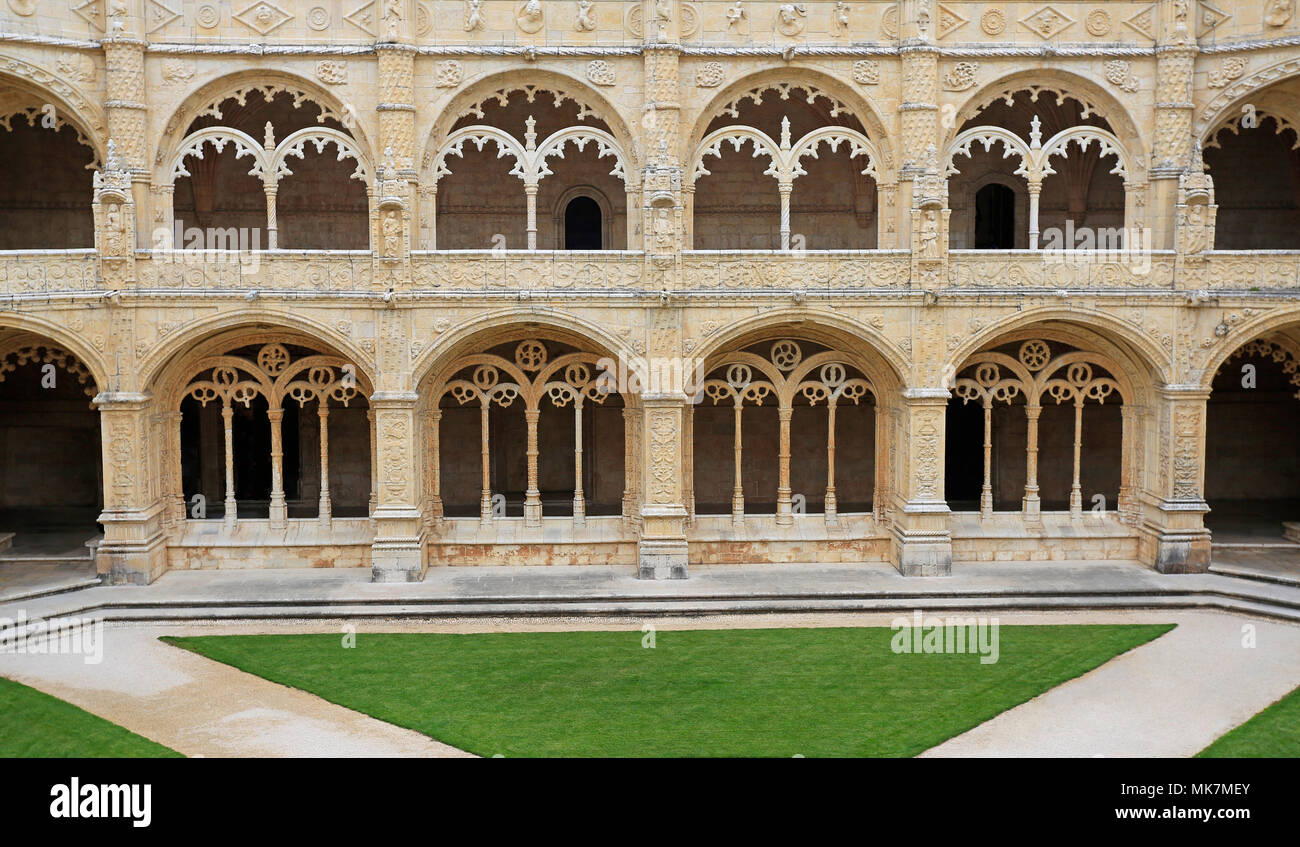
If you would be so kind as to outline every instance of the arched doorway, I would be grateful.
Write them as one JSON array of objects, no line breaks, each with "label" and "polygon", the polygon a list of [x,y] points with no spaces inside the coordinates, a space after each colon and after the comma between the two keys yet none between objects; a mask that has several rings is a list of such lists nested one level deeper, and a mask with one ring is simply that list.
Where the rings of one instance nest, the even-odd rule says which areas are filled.
[{"label": "arched doorway", "polygon": [[1008,250],[1015,248],[1015,214],[1016,196],[1014,190],[1005,185],[996,182],[987,184],[976,192],[975,205],[975,249],[987,249]]},{"label": "arched doorway", "polygon": [[0,582],[8,577],[41,579],[88,578],[93,574],[93,550],[89,545],[102,535],[97,522],[104,505],[100,415],[91,404],[99,389],[87,367],[64,349],[47,340],[24,333],[9,333],[0,347]]},{"label": "arched doorway", "polygon": [[1230,550],[1236,555],[1245,551],[1232,549],[1296,544],[1300,552],[1300,440],[1296,436],[1300,415],[1300,347],[1289,331],[1255,339],[1236,349],[1219,368],[1212,381],[1212,391],[1207,401],[1205,495],[1210,511],[1204,522],[1211,531],[1216,563]]},{"label": "arched doorway", "polygon": [[564,250],[599,250],[603,248],[603,239],[604,225],[601,207],[593,197],[580,195],[571,199],[567,204],[564,211]]}]

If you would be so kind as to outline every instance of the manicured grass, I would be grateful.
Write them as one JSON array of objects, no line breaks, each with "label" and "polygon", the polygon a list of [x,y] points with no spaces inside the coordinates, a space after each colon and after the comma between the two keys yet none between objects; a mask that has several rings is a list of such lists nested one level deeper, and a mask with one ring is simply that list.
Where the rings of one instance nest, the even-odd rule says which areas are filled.
[{"label": "manicured grass", "polygon": [[1206,758],[1245,758],[1249,757],[1300,758],[1300,689],[1299,687],[1240,726],[1222,736],[1197,756]]},{"label": "manicured grass", "polygon": [[127,758],[146,757],[180,757],[178,753],[69,703],[8,679],[0,679],[0,758],[59,758],[82,757]]},{"label": "manicured grass", "polygon": [[891,649],[891,628],[859,628],[658,631],[654,649],[642,648],[642,631],[472,634],[358,634],[355,648],[344,649],[339,635],[270,635],[167,638],[167,642],[484,756],[912,756],[1172,629],[1172,625],[1147,626],[1044,626],[1000,627],[1000,661],[983,665],[975,654],[895,654]]}]

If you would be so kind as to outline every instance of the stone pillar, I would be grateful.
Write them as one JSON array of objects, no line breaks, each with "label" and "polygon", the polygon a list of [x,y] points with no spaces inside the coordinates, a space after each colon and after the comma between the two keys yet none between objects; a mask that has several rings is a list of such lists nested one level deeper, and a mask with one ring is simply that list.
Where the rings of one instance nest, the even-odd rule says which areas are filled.
[{"label": "stone pillar", "polygon": [[[642,228],[646,254],[645,272],[650,285],[661,292],[661,306],[647,309],[646,349],[654,372],[655,362],[682,356],[681,311],[671,306],[671,291],[680,288],[680,255],[684,232],[680,123],[679,46],[680,4],[647,1],[642,4],[643,17],[645,95],[642,146],[646,153],[642,179]],[[641,461],[641,504],[642,532],[638,549],[638,575],[641,579],[687,577],[687,557],[684,455],[687,398],[682,386],[652,386],[642,394]]]},{"label": "stone pillar", "polygon": [[686,398],[679,395],[643,395],[644,429],[642,460],[644,487],[641,511],[643,529],[638,548],[638,577],[644,579],[686,578],[688,574],[687,543],[685,529],[688,513],[684,503],[683,465],[682,456]]},{"label": "stone pillar", "polygon": [[[379,119],[379,143],[375,152],[377,156],[381,155],[388,170],[386,183],[380,188],[375,199],[382,201],[385,197],[400,199],[406,224],[403,237],[406,241],[399,253],[403,254],[421,247],[416,233],[420,232],[422,210],[418,209],[416,203],[418,175],[414,168],[415,104],[413,82],[416,47],[395,41],[381,41],[375,45],[378,62],[379,103],[377,107]],[[382,225],[377,220],[372,229],[377,240],[384,238]],[[379,211],[376,207],[371,213],[377,216]],[[384,251],[387,256],[393,251]]]},{"label": "stone pillar", "polygon": [[1157,48],[1155,129],[1151,159],[1148,224],[1152,231],[1152,248],[1159,250],[1175,249],[1175,205],[1177,201],[1178,179],[1189,159],[1192,145],[1191,126],[1195,106],[1192,99],[1192,82],[1198,48],[1188,28],[1192,23],[1167,16],[1162,39]]},{"label": "stone pillar", "polygon": [[904,576],[945,576],[951,574],[952,558],[951,534],[948,528],[949,509],[945,501],[944,480],[946,406],[951,393],[945,388],[913,388],[904,391],[895,413],[896,423],[894,436],[898,447],[898,465],[893,471],[894,518],[892,528],[894,536],[894,564]]},{"label": "stone pillar", "polygon": [[[128,15],[109,20],[110,32],[102,41],[106,64],[106,98],[104,104],[109,138],[114,141],[123,168],[131,174],[133,205],[140,209],[150,209],[149,171],[146,133],[147,117],[147,97],[144,66],[145,42],[129,35],[135,23]],[[152,232],[141,232],[137,229],[132,232],[134,246],[151,247]]]},{"label": "stone pillar", "polygon": [[1193,573],[1206,571],[1210,563],[1210,533],[1204,526],[1204,515],[1210,511],[1204,497],[1205,421],[1209,391],[1199,386],[1173,385],[1159,389],[1156,412],[1157,424],[1154,435],[1156,442],[1154,469],[1147,474],[1153,497],[1143,498],[1144,558],[1161,573]]},{"label": "stone pillar", "polygon": [[375,393],[371,400],[375,415],[376,466],[379,474],[376,507],[372,516],[377,527],[372,549],[372,579],[376,582],[418,581],[423,577],[425,566],[423,552],[424,528],[420,507],[420,475],[417,471],[415,436],[418,396],[415,392],[386,391]]},{"label": "stone pillar", "polygon": [[161,433],[156,426],[151,426],[152,398],[145,394],[104,391],[93,400],[101,418],[104,510],[98,520],[104,527],[104,539],[97,551],[97,571],[111,584],[149,584],[167,568],[165,537],[163,521],[166,504],[161,492],[158,447]]}]

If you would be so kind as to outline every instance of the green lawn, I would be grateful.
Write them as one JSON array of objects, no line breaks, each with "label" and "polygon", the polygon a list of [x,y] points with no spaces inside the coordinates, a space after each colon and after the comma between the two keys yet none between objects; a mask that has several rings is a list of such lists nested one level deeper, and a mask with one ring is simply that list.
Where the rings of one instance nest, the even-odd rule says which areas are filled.
[{"label": "green lawn", "polygon": [[11,680],[0,678],[0,758],[54,758],[87,757],[124,758],[143,757],[179,757],[178,753],[66,702]]},{"label": "green lawn", "polygon": [[1300,758],[1300,689],[1299,687],[1240,726],[1222,736],[1197,756],[1206,758],[1244,758],[1249,757]]},{"label": "green lawn", "polygon": [[355,648],[344,649],[339,635],[250,635],[163,639],[178,646],[484,756],[911,756],[1171,630],[1173,626],[1001,626],[999,662],[981,665],[977,654],[893,654],[890,628],[847,628],[659,631],[655,649],[643,648],[641,631],[599,632],[456,634],[358,634]]}]

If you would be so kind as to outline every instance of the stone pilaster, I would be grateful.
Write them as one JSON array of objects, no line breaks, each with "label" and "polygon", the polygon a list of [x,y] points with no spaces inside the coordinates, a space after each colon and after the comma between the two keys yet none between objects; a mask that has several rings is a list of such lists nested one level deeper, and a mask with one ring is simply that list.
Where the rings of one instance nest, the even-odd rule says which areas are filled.
[{"label": "stone pilaster", "polygon": [[946,408],[950,393],[945,388],[918,388],[905,390],[893,414],[896,440],[899,447],[893,482],[894,501],[892,530],[894,537],[894,564],[904,576],[945,576],[952,572],[952,541],[948,527],[949,509],[945,501],[944,472]]},{"label": "stone pilaster", "polygon": [[372,580],[376,582],[394,582],[417,581],[423,577],[425,566],[423,551],[424,527],[420,506],[421,497],[416,444],[418,396],[415,392],[375,392],[370,401],[375,417],[375,467],[378,473],[377,500],[372,516],[376,529],[372,550]]},{"label": "stone pilaster", "polygon": [[96,568],[111,584],[149,584],[168,567],[163,522],[165,504],[161,495],[159,455],[155,455],[161,433],[151,409],[151,398],[146,394],[102,392],[94,400],[101,417],[104,509],[98,520],[104,527],[104,539],[97,551]]},{"label": "stone pilaster", "polygon": [[[140,209],[150,209],[147,127],[147,97],[144,66],[145,42],[123,35],[111,35],[102,42],[106,63],[106,99],[104,103],[109,139],[115,143],[117,155],[122,165],[132,176],[134,203]],[[151,246],[151,233],[135,231],[133,245],[141,247]]]},{"label": "stone pilaster", "polygon": [[1147,482],[1154,488],[1143,515],[1143,528],[1147,537],[1144,556],[1161,573],[1204,572],[1210,563],[1210,533],[1204,526],[1204,515],[1210,510],[1204,498],[1204,470],[1205,424],[1209,391],[1199,386],[1173,386],[1161,387],[1158,399],[1154,472]]},{"label": "stone pilaster", "polygon": [[643,579],[686,578],[688,574],[688,560],[685,527],[688,515],[684,502],[683,461],[683,437],[687,399],[681,393],[648,395],[642,396],[644,417],[642,454],[644,487],[641,510],[643,528],[638,547],[638,576]]},{"label": "stone pilaster", "polygon": [[1177,202],[1178,180],[1190,157],[1193,142],[1191,128],[1194,106],[1192,95],[1193,76],[1198,48],[1189,28],[1196,23],[1178,19],[1172,12],[1172,4],[1166,3],[1170,8],[1164,18],[1164,36],[1157,46],[1155,130],[1150,173],[1150,191],[1148,223],[1151,228],[1154,249],[1173,249],[1175,245],[1175,206]]},{"label": "stone pilaster", "polygon": [[[375,156],[391,171],[385,176],[389,183],[383,191],[376,191],[373,197],[374,205],[381,205],[386,198],[401,198],[406,220],[405,231],[402,236],[408,250],[419,244],[411,239],[420,229],[418,204],[412,201],[416,195],[417,174],[414,166],[415,150],[415,112],[413,79],[416,50],[413,46],[394,42],[376,43],[379,69],[379,102],[377,106],[379,122],[379,141]],[[379,235],[381,239],[386,209],[377,208]],[[375,243],[382,248],[382,240]]]}]

